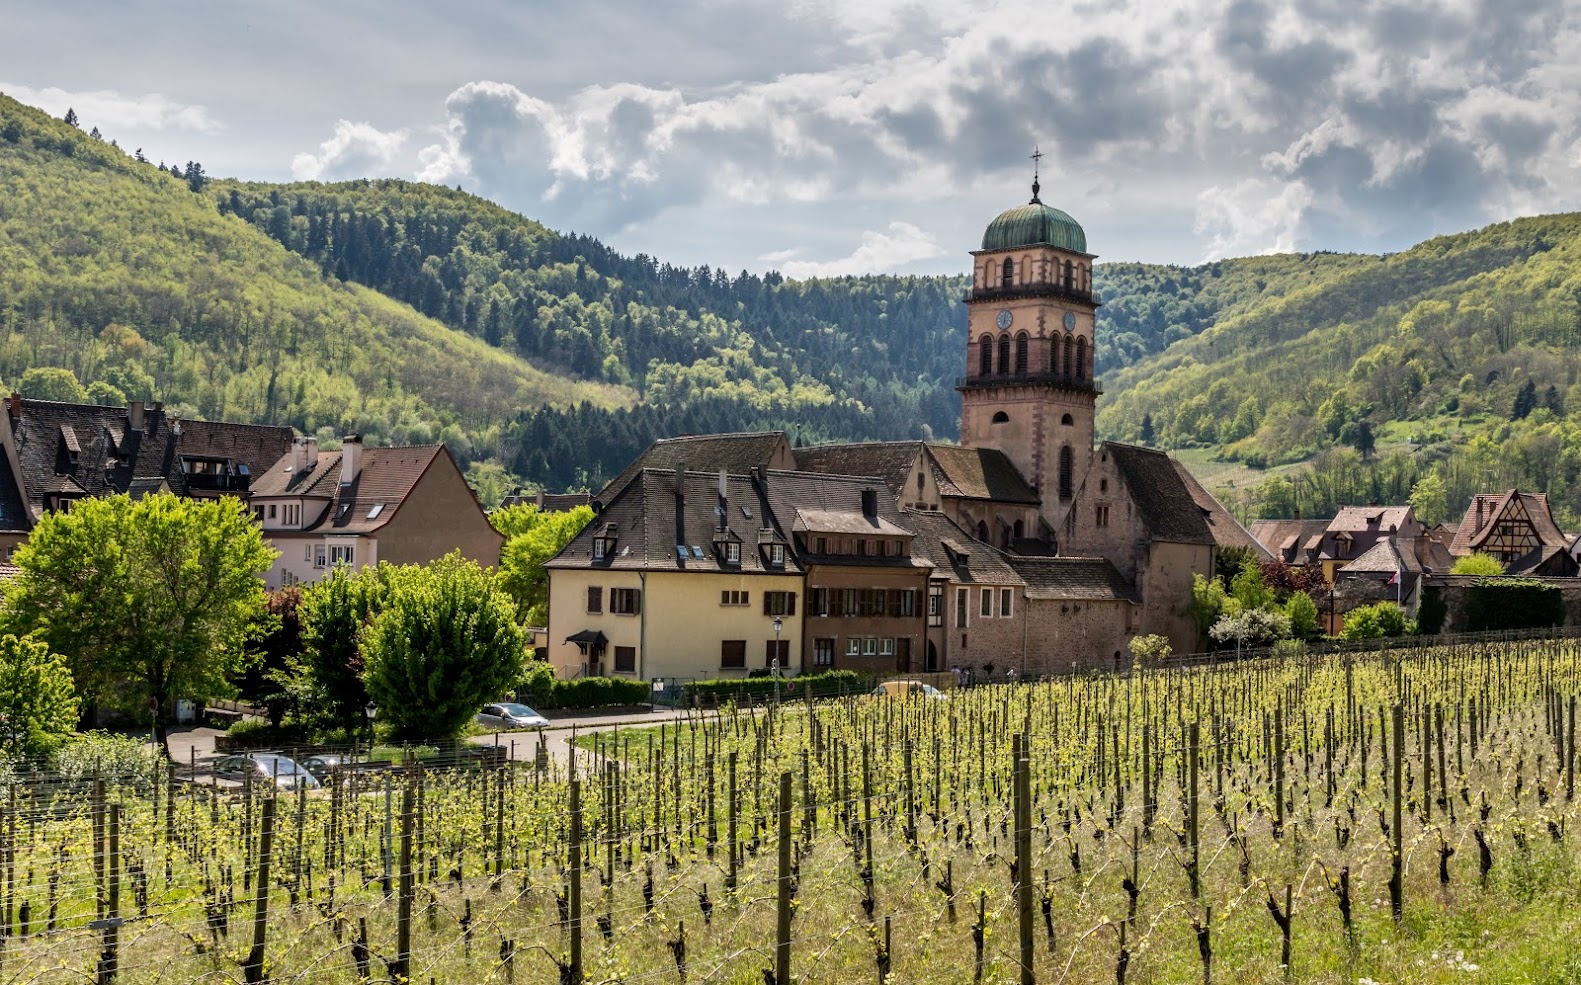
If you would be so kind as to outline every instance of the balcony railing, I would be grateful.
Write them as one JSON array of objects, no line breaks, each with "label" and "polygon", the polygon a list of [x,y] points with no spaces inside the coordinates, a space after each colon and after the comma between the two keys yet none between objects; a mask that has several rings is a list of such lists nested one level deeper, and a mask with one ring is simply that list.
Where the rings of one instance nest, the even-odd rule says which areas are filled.
[{"label": "balcony railing", "polygon": [[957,377],[955,386],[958,390],[1030,385],[1050,385],[1072,390],[1101,394],[1100,380],[1094,379],[1083,379],[1060,373],[1035,373],[986,374]]},{"label": "balcony railing", "polygon": [[189,491],[237,492],[244,493],[250,489],[250,476],[193,472],[185,475],[186,484]]},{"label": "balcony railing", "polygon": [[964,300],[969,302],[1042,297],[1063,298],[1097,306],[1102,304],[1101,292],[1083,289],[1073,284],[1068,286],[1063,282],[1045,283],[1017,284],[1008,286],[974,287],[965,295]]}]

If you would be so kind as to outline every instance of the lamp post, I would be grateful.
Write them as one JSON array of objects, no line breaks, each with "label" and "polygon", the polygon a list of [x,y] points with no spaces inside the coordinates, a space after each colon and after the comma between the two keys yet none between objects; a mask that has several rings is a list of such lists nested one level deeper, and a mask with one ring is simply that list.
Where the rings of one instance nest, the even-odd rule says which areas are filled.
[{"label": "lamp post", "polygon": [[369,754],[371,760],[372,752],[375,741],[374,723],[378,709],[377,704],[371,700],[365,705],[364,711],[368,727],[369,739]]},{"label": "lamp post", "polygon": [[780,702],[780,639],[783,628],[783,619],[779,616],[775,616],[773,622],[775,637],[774,655],[771,664],[771,672],[774,679],[775,693],[775,701],[776,707]]}]

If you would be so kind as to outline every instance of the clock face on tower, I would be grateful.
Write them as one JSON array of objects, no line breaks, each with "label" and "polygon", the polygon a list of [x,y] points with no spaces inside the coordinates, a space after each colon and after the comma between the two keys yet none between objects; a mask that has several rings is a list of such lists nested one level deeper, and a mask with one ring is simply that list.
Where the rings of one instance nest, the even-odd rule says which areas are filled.
[{"label": "clock face on tower", "polygon": [[997,313],[996,320],[996,324],[1000,330],[1006,330],[1011,326],[1013,319],[1012,312],[1008,309],[1002,309]]},{"label": "clock face on tower", "polygon": [[1076,317],[1074,313],[1068,311],[1064,314],[1063,323],[1065,328],[1068,332],[1074,330],[1076,323]]}]

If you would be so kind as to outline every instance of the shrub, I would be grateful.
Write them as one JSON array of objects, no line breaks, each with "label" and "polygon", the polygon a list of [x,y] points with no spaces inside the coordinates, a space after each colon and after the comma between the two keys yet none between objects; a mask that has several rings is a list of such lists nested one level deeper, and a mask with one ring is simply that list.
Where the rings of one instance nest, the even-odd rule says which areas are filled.
[{"label": "shrub", "polygon": [[1222,645],[1251,646],[1261,646],[1289,636],[1291,631],[1291,618],[1282,612],[1259,609],[1247,609],[1233,615],[1221,616],[1209,632],[1211,638]]},{"label": "shrub", "polygon": [[1346,613],[1343,638],[1349,640],[1360,640],[1399,636],[1414,633],[1415,627],[1406,617],[1398,605],[1392,602],[1381,602],[1356,608]]},{"label": "shrub", "polygon": [[1561,625],[1565,622],[1565,607],[1561,589],[1538,580],[1526,578],[1484,578],[1472,586],[1467,596],[1467,630],[1472,632],[1551,627]]},{"label": "shrub", "polygon": [[556,680],[549,700],[543,706],[549,708],[582,709],[647,703],[650,699],[650,684],[637,680],[596,677],[586,677],[562,681]]},{"label": "shrub", "polygon": [[133,784],[140,787],[150,783],[159,763],[157,750],[142,738],[99,731],[93,731],[80,734],[67,742],[53,755],[54,770],[64,779],[71,781],[92,780],[96,775],[111,783]]},{"label": "shrub", "polygon": [[[834,670],[816,674],[780,679],[779,692],[783,699],[803,698],[809,695],[821,697],[865,692],[873,687],[872,676],[846,670]],[[725,679],[698,681],[685,685],[685,701],[695,700],[702,705],[715,705],[733,701],[739,703],[749,698],[758,701],[772,699],[776,692],[775,681],[771,678]]]},{"label": "shrub", "polygon": [[1449,572],[1455,575],[1473,575],[1496,576],[1505,574],[1505,566],[1498,559],[1487,553],[1478,552],[1456,559]]}]

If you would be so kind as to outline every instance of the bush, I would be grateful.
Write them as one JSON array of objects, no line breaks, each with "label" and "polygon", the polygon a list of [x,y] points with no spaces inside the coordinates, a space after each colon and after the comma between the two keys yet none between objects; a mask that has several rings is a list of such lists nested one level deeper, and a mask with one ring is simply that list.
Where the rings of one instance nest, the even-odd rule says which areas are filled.
[{"label": "bush", "polygon": [[1505,566],[1498,559],[1487,553],[1478,552],[1455,559],[1449,574],[1460,575],[1471,575],[1496,576],[1505,574]]},{"label": "bush", "polygon": [[304,743],[309,739],[309,733],[303,724],[294,720],[277,726],[263,719],[243,719],[232,724],[225,733],[226,737],[235,743],[256,747],[273,746]]},{"label": "bush", "polygon": [[1552,627],[1564,624],[1566,612],[1561,588],[1531,578],[1484,578],[1472,586],[1467,597],[1467,630],[1473,632]]},{"label": "bush", "polygon": [[1343,638],[1349,640],[1360,640],[1399,636],[1414,633],[1415,627],[1405,616],[1399,606],[1392,602],[1381,602],[1356,608],[1345,613]]},{"label": "bush", "polygon": [[639,680],[593,677],[587,677],[568,680],[555,680],[549,700],[541,706],[547,708],[580,709],[639,704],[646,704],[650,699],[650,684]]},{"label": "bush", "polygon": [[[823,697],[866,692],[874,686],[873,678],[869,675],[847,670],[835,670],[817,674],[779,679],[779,693],[783,699],[800,699],[808,696]],[[725,679],[695,681],[684,686],[684,699],[708,706],[734,701],[740,704],[749,698],[760,702],[766,699],[772,699],[776,692],[775,679],[771,678]]]},{"label": "bush", "polygon": [[121,735],[100,731],[91,731],[79,735],[70,740],[53,755],[53,767],[62,778],[71,781],[85,781],[100,776],[107,782],[143,786],[151,783],[153,775],[160,763],[156,748],[139,737]]}]

